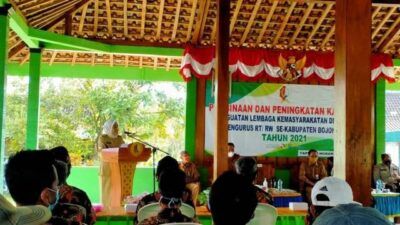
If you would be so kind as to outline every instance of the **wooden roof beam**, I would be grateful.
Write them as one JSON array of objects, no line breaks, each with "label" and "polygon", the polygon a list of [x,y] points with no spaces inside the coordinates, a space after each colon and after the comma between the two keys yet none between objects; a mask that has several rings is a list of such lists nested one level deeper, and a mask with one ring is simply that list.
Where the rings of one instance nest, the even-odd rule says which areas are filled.
[{"label": "wooden roof beam", "polygon": [[143,38],[145,33],[144,31],[145,27],[146,15],[146,10],[147,0],[142,0],[142,7],[141,18],[141,22],[140,37]]},{"label": "wooden roof beam", "polygon": [[199,8],[196,19],[197,22],[195,27],[191,41],[192,44],[197,44],[199,40],[200,33],[203,22],[203,21],[207,15],[206,14],[204,11],[205,11],[206,3],[210,1],[208,0],[201,0],[200,3]]},{"label": "wooden roof beam", "polygon": [[308,6],[301,20],[296,29],[296,30],[291,38],[289,42],[289,46],[290,48],[293,44],[295,40],[300,32],[302,28],[309,16],[315,4],[314,2],[310,2],[309,1]]},{"label": "wooden roof beam", "polygon": [[98,0],[95,0],[94,3],[95,3],[94,14],[93,30],[94,37],[95,36],[96,36],[98,28],[98,20],[99,8],[99,4]]},{"label": "wooden roof beam", "polygon": [[393,43],[396,38],[398,39],[400,34],[400,26],[399,19],[395,22],[397,22],[397,24],[391,31],[387,36],[383,42],[381,44],[378,50],[380,52],[385,52],[389,46]]},{"label": "wooden roof beam", "polygon": [[70,14],[66,16],[65,19],[65,29],[64,33],[67,35],[71,35],[72,33],[72,14]]},{"label": "wooden roof beam", "polygon": [[[394,40],[392,39],[395,37],[393,32],[396,32],[395,27],[396,29],[399,25],[400,21],[400,17],[397,18],[397,19],[392,25],[381,38],[378,43],[374,46],[374,50],[376,51],[380,49],[384,49],[382,48],[389,45],[391,41],[390,39]],[[382,44],[385,43],[384,45]],[[383,47],[381,47],[382,45]]]},{"label": "wooden roof beam", "polygon": [[320,27],[322,23],[325,19],[332,7],[333,7],[334,3],[329,3],[319,19],[317,24],[314,27],[314,28],[308,38],[306,42],[306,44],[305,48],[307,49],[313,37]]},{"label": "wooden roof beam", "polygon": [[105,0],[106,4],[107,19],[107,23],[108,33],[110,36],[112,33],[112,20],[111,15],[110,0]]},{"label": "wooden roof beam", "polygon": [[267,29],[273,15],[276,8],[278,4],[278,1],[273,1],[273,3],[269,12],[264,23],[263,24],[263,28],[262,26],[261,32],[260,32],[256,42],[257,45],[261,42],[266,30]]},{"label": "wooden roof beam", "polygon": [[236,3],[236,7],[234,12],[231,18],[230,25],[229,34],[231,35],[232,32],[235,24],[236,22],[237,17],[240,11],[240,10],[243,0],[238,0]]},{"label": "wooden roof beam", "polygon": [[162,19],[163,15],[164,7],[165,0],[160,0],[160,4],[158,18],[157,27],[156,36],[156,40],[159,40],[160,39],[162,24]]},{"label": "wooden roof beam", "polygon": [[128,0],[123,0],[123,14],[124,30],[124,36],[127,37],[128,37],[128,10],[127,11],[128,7]]},{"label": "wooden roof beam", "polygon": [[185,42],[189,42],[192,32],[193,25],[194,23],[194,19],[196,12],[197,4],[198,0],[193,0],[191,13],[189,21],[189,23],[188,27],[187,34]]},{"label": "wooden roof beam", "polygon": [[247,37],[248,34],[253,24],[255,18],[257,14],[259,8],[262,1],[263,0],[257,0],[256,4],[255,5],[250,18],[248,22],[246,27],[239,44],[241,45],[246,41]]},{"label": "wooden roof beam", "polygon": [[175,10],[175,14],[173,30],[171,38],[173,40],[175,39],[178,27],[179,18],[181,5],[182,0],[177,0],[177,8]]},{"label": "wooden roof beam", "polygon": [[390,12],[386,13],[385,17],[382,19],[373,32],[372,35],[371,39],[373,40],[383,26],[392,15],[395,12],[396,8],[397,7],[393,7],[388,11]]},{"label": "wooden roof beam", "polygon": [[325,37],[323,41],[320,46],[320,47],[322,50],[331,38],[335,32],[335,23],[331,28],[329,32]]},{"label": "wooden roof beam", "polygon": [[85,25],[85,20],[88,7],[88,4],[84,6],[81,14],[80,22],[78,30],[79,35],[80,34],[82,34],[84,23]]},{"label": "wooden roof beam", "polygon": [[200,31],[195,40],[195,43],[199,43],[200,40],[203,35],[203,34],[207,19],[210,6],[211,2],[211,0],[204,0],[205,4],[204,12],[203,15],[202,20],[200,26]]},{"label": "wooden roof beam", "polygon": [[125,55],[124,59],[125,57],[124,62],[124,66],[127,67],[129,66],[129,57],[130,56],[126,55]]},{"label": "wooden roof beam", "polygon": [[56,58],[57,54],[57,51],[53,51],[52,54],[49,64],[51,66],[54,62]]},{"label": "wooden roof beam", "polygon": [[[61,9],[66,5],[72,4],[74,3],[68,0],[64,0],[62,1],[61,1],[41,7],[37,10],[32,10],[32,12],[25,12],[25,15],[28,20],[32,19],[31,18],[39,16],[43,14],[43,13],[60,10]],[[31,7],[38,7],[38,5],[34,5]],[[23,9],[23,11],[27,11],[25,10]]]},{"label": "wooden roof beam", "polygon": [[170,70],[171,62],[171,57],[169,57],[167,58],[166,71],[169,71]]},{"label": "wooden roof beam", "polygon": [[293,1],[290,6],[283,21],[282,22],[280,28],[277,33],[272,44],[273,46],[273,47],[278,43],[279,39],[281,36],[284,30],[291,15],[296,5],[296,1]]}]

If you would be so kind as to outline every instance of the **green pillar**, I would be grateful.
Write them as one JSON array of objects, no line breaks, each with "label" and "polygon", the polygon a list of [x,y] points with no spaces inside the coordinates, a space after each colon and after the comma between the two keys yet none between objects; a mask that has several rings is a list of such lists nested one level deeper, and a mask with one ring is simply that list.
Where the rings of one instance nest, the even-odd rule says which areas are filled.
[{"label": "green pillar", "polygon": [[385,126],[385,90],[386,82],[384,79],[380,79],[376,84],[375,90],[376,88],[375,96],[376,94],[375,110],[375,114],[376,118],[375,122],[376,130],[375,128],[376,136],[376,163],[380,163],[381,161],[381,154],[386,152],[385,151],[385,131],[386,133]]},{"label": "green pillar", "polygon": [[8,10],[10,7],[10,5],[1,5],[0,10],[0,46],[5,46],[0,49],[0,109],[2,113],[0,115],[0,178],[1,176],[0,183],[0,193],[3,193],[3,186],[4,168],[3,161],[4,163],[5,147],[5,130],[4,126],[5,114],[5,106],[6,80],[7,76],[6,71],[6,65],[8,54],[7,56],[8,32],[8,28],[9,24],[8,19]]},{"label": "green pillar", "polygon": [[30,49],[29,74],[29,85],[28,98],[27,121],[27,125],[26,148],[29,149],[37,149],[38,145],[38,141],[39,109],[39,105],[40,97],[39,99],[40,83],[40,79],[41,57],[41,49]]},{"label": "green pillar", "polygon": [[197,85],[197,80],[196,78],[192,78],[187,84],[187,89],[186,110],[186,119],[185,140],[185,150],[188,151],[189,155],[190,155],[192,160],[194,160],[195,156],[195,151],[196,129],[196,113]]}]

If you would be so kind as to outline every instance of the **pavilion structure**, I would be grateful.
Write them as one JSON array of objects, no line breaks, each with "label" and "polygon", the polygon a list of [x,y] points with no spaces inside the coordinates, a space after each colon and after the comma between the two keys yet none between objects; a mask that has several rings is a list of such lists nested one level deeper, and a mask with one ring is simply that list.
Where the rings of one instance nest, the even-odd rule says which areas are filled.
[{"label": "pavilion structure", "polygon": [[[216,45],[215,77],[217,118],[216,127],[217,132],[214,159],[214,172],[216,176],[228,168],[227,154],[228,74],[228,47],[259,48],[276,50],[319,51],[335,51],[336,68],[334,85],[336,90],[335,125],[335,175],[346,179],[352,187],[357,201],[370,205],[370,183],[372,166],[375,162],[375,154],[382,151],[384,145],[379,137],[377,121],[384,119],[384,111],[375,110],[375,105],[383,99],[375,97],[375,93],[384,90],[384,82],[371,83],[371,53],[387,53],[394,59],[400,56],[400,0],[361,0],[343,1],[323,0],[0,0],[0,110],[4,112],[5,86],[7,74],[29,73],[29,88],[26,148],[36,148],[38,126],[40,77],[61,74],[68,77],[87,77],[120,78],[125,76],[129,79],[176,80],[185,46],[189,44],[198,47]],[[204,126],[205,80],[193,79],[188,84],[186,147],[200,164],[204,156]],[[0,146],[4,155],[4,128],[0,130]],[[106,72],[90,76],[99,66]],[[0,126],[3,128],[4,113],[0,117]],[[259,82],[270,82],[262,78]],[[311,80],[310,84],[319,84]]]}]

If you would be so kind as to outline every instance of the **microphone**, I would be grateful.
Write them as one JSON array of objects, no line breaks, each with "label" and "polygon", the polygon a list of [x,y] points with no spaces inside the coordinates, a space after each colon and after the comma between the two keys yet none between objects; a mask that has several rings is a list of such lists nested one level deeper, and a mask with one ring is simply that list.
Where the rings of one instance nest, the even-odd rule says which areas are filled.
[{"label": "microphone", "polygon": [[124,131],[124,135],[125,134],[129,136],[130,134],[130,136],[134,136],[136,133],[131,132],[127,131]]}]

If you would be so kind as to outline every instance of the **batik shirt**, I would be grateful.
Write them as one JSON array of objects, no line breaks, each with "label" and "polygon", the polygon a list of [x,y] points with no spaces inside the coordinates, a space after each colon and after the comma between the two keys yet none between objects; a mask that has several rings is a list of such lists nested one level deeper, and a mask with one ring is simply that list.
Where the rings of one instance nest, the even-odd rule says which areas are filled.
[{"label": "batik shirt", "polygon": [[165,208],[159,212],[157,216],[154,216],[144,220],[139,223],[138,225],[155,225],[169,223],[191,222],[198,222],[196,219],[190,218],[182,214],[179,209],[173,209]]},{"label": "batik shirt", "polygon": [[186,176],[185,175],[186,184],[199,182],[200,175],[197,169],[195,164],[191,162],[187,162],[189,163],[181,163],[180,165],[180,169],[184,172]]}]

